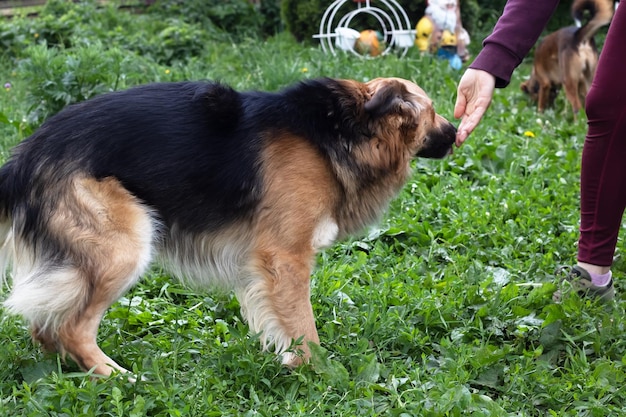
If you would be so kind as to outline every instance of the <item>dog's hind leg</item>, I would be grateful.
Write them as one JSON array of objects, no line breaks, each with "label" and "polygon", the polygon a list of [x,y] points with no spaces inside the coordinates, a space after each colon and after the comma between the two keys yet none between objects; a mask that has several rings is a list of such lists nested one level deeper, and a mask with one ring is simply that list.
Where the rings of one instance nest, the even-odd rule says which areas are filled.
[{"label": "dog's hind leg", "polygon": [[[35,245],[16,239],[17,256],[14,265],[14,290],[6,303],[9,308],[30,320],[33,336],[43,344],[44,348],[53,349],[70,355],[84,371],[93,369],[95,373],[108,375],[114,370],[125,370],[103,353],[96,342],[98,328],[102,317],[110,305],[133,285],[149,264],[154,236],[153,221],[148,210],[143,206],[114,179],[100,180],[81,178],[72,181],[47,221],[47,234],[55,243],[39,242]],[[31,250],[38,245],[38,251]]]},{"label": "dog's hind leg", "polygon": [[566,97],[572,108],[574,117],[575,119],[582,107],[583,98],[586,93],[581,94],[581,83],[585,75],[585,66],[579,52],[576,54],[571,52],[564,55],[564,59],[559,62],[559,68],[563,78],[563,87]]},{"label": "dog's hind leg", "polygon": [[578,80],[567,79],[564,83],[564,89],[567,99],[571,105],[574,116],[575,118],[579,112],[582,107],[581,98],[579,93],[579,89]]}]

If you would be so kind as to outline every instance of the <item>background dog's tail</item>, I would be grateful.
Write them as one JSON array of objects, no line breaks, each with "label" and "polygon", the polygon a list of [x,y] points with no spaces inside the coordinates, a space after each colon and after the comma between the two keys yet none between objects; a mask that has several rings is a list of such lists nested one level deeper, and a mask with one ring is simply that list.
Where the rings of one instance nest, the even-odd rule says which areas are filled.
[{"label": "background dog's tail", "polygon": [[576,39],[579,43],[589,41],[600,28],[610,23],[614,12],[613,0],[574,0],[572,7],[572,15],[574,19],[580,27],[576,33]]}]

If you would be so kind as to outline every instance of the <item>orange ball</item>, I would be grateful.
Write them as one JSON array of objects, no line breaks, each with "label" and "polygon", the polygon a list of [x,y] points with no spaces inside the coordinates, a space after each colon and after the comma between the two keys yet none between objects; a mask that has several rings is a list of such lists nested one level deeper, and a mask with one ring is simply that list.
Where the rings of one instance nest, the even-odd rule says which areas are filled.
[{"label": "orange ball", "polygon": [[381,41],[382,36],[376,31],[370,29],[361,31],[359,38],[355,42],[354,49],[360,54],[365,55],[369,55],[373,57],[380,55],[384,49],[384,45]]}]

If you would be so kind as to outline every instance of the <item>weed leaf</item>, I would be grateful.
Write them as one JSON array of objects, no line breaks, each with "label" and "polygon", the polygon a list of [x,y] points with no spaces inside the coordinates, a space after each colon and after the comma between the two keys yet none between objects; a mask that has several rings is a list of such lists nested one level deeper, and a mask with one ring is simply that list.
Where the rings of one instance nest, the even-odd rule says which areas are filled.
[{"label": "weed leaf", "polygon": [[348,387],[349,375],[345,367],[339,362],[330,358],[327,350],[319,345],[310,342],[309,347],[311,351],[311,362],[316,373],[323,376],[327,381],[332,383],[335,387]]}]

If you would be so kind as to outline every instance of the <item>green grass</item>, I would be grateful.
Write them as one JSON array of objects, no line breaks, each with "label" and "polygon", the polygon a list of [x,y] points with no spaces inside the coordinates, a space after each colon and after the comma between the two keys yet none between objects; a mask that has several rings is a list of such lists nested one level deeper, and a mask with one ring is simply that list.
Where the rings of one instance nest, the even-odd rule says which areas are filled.
[{"label": "green grass", "polygon": [[[379,225],[320,254],[312,281],[312,299],[322,344],[314,353],[313,363],[291,371],[284,369],[271,354],[260,352],[258,342],[242,321],[237,300],[230,294],[191,292],[156,268],[109,310],[101,326],[99,343],[113,358],[145,379],[132,384],[120,376],[95,380],[58,356],[40,353],[20,318],[0,313],[0,415],[13,416],[602,416],[626,414],[625,264],[621,254],[623,240],[619,242],[614,271],[618,295],[617,303],[605,306],[569,294],[561,304],[552,303],[556,267],[575,261],[578,220],[580,155],[586,126],[584,116],[573,121],[566,101],[560,96],[556,108],[540,116],[519,90],[519,83],[529,72],[528,64],[521,66],[508,89],[498,91],[486,118],[464,146],[444,161],[416,160],[414,174]],[[149,57],[132,55],[122,44],[104,45],[86,37],[110,59],[122,56],[116,75],[102,74],[105,90],[115,79],[121,89],[142,81],[217,78],[239,89],[275,89],[305,78],[327,76],[366,80],[380,76],[398,76],[414,80],[431,95],[440,114],[451,117],[460,72],[451,71],[445,63],[410,52],[406,58],[391,56],[373,60],[324,55],[318,48],[295,43],[285,35],[265,41],[251,39],[235,44],[223,41],[208,42],[202,53],[182,63],[164,64]],[[55,72],[36,73],[24,60],[37,58],[41,51],[10,59],[11,66],[0,65],[0,83],[12,82],[11,90],[0,90],[0,111],[7,119],[0,126],[1,157],[30,131],[34,99],[42,88],[41,79],[63,78]],[[74,48],[53,52],[64,58],[85,56]],[[76,86],[65,79],[49,96]],[[68,59],[60,59],[53,71],[65,72]]]}]

